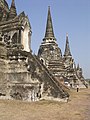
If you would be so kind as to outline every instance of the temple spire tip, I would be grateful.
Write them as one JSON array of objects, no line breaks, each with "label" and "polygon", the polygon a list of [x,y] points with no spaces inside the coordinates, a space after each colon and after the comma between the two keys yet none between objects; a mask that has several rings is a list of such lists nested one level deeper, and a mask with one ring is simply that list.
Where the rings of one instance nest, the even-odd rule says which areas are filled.
[{"label": "temple spire tip", "polygon": [[66,33],[66,37],[68,37],[68,33]]},{"label": "temple spire tip", "polygon": [[15,5],[15,0],[12,0],[11,7],[10,8],[9,19],[12,19],[17,16],[16,6]]},{"label": "temple spire tip", "polygon": [[46,29],[44,41],[46,39],[55,39],[54,34],[53,27],[51,14],[50,10],[50,6],[48,6],[48,13],[47,20]]},{"label": "temple spire tip", "polygon": [[71,56],[71,54],[70,50],[68,37],[68,33],[66,33],[66,44],[65,49],[64,56]]}]

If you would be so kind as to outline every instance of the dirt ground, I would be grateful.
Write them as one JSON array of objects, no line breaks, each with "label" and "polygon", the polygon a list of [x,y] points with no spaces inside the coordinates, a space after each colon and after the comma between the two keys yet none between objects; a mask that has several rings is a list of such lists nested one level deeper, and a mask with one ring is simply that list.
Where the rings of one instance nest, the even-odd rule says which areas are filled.
[{"label": "dirt ground", "polygon": [[89,89],[85,89],[79,90],[78,94],[75,90],[70,91],[71,96],[69,101],[67,102],[69,103],[64,103],[49,101],[43,101],[31,103],[27,102],[15,101],[4,100],[0,100],[0,120],[90,120],[90,87]]}]

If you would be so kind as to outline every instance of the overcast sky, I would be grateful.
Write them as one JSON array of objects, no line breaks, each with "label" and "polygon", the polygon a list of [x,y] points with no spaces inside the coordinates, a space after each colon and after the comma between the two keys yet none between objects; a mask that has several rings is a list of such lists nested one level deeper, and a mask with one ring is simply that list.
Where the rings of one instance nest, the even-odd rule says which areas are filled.
[{"label": "overcast sky", "polygon": [[[83,69],[83,73],[85,77],[86,78],[90,78],[90,0],[15,0],[16,5],[18,14],[23,11],[25,11],[26,15],[28,15],[32,29],[32,38],[31,47],[33,51],[33,53],[35,53],[37,54],[39,47],[44,37],[46,25],[47,16],[48,6],[52,7],[51,8],[51,12],[53,24],[54,31],[57,42],[62,51],[63,54],[65,47],[66,32],[67,33],[69,34],[69,40],[71,52],[74,59],[77,65],[79,63],[80,65]],[[11,1],[12,0],[7,0],[7,1],[10,7]]]}]

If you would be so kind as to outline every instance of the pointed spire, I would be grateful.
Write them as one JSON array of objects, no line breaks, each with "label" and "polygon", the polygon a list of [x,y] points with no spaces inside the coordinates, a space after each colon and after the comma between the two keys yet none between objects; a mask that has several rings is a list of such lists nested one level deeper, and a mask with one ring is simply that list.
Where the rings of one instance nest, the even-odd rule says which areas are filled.
[{"label": "pointed spire", "polygon": [[46,27],[46,31],[44,40],[47,39],[55,39],[53,29],[52,21],[50,9],[50,5],[48,8],[48,10],[47,23]]},{"label": "pointed spire", "polygon": [[66,45],[65,49],[64,56],[71,56],[71,54],[70,50],[68,37],[68,32],[66,35]]},{"label": "pointed spire", "polygon": [[12,1],[9,14],[9,19],[12,19],[16,17],[17,15],[15,4],[15,1],[13,0]]}]

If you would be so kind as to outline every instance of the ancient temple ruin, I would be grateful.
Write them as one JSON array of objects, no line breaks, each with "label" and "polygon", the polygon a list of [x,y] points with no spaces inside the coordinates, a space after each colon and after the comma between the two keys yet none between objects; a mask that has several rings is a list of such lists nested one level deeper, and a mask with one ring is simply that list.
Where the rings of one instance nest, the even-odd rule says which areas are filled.
[{"label": "ancient temple ruin", "polygon": [[24,12],[23,12],[18,15],[17,12],[14,0],[12,0],[11,6],[10,9],[6,1],[7,0],[0,0],[0,99],[14,99],[30,101],[36,101],[44,99],[47,100],[51,100],[66,101],[69,96],[69,94],[64,90],[68,88],[62,84],[56,80],[56,79],[44,64],[40,60],[38,56],[32,54],[31,45],[31,38],[32,32],[30,23],[28,18],[25,14]]},{"label": "ancient temple ruin", "polygon": [[53,27],[52,20],[51,16],[50,7],[48,9],[48,13],[47,20],[45,36],[42,42],[38,51],[38,56],[39,58],[42,62],[52,74],[56,79],[59,82],[64,83],[62,84],[68,83],[69,86],[75,88],[78,84],[80,88],[85,88],[86,86],[86,84],[82,73],[82,69],[78,66],[76,68],[75,62],[71,54],[70,48],[69,45],[68,33],[66,36],[66,43],[64,55],[62,55],[62,51],[61,50],[58,46],[57,41],[55,37]]}]

